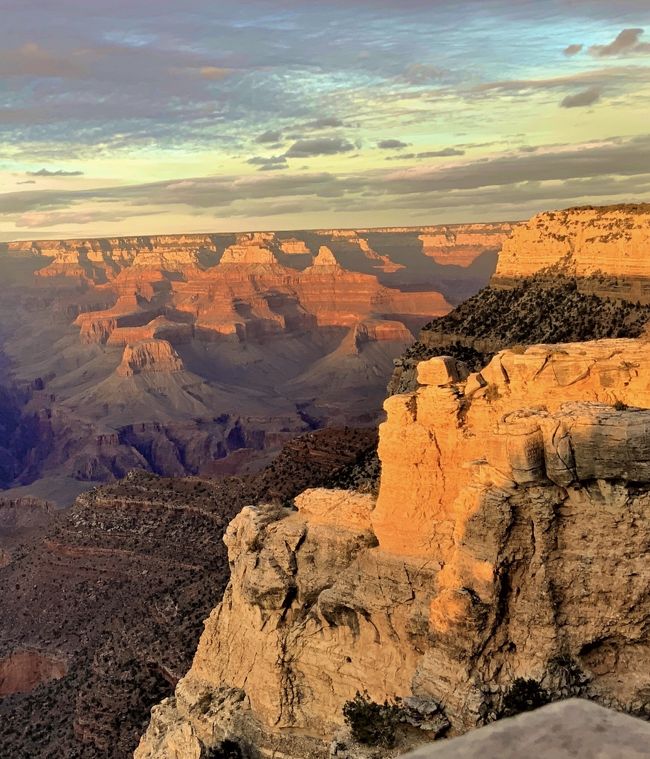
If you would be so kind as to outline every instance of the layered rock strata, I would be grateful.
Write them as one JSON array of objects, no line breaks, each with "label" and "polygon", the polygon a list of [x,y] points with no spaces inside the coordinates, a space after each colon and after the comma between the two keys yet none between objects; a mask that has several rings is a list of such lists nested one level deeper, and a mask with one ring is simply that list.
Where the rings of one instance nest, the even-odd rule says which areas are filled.
[{"label": "layered rock strata", "polygon": [[145,373],[170,373],[182,371],[184,366],[182,361],[168,341],[158,339],[140,340],[132,345],[126,345],[122,361],[117,370],[117,376],[127,377]]},{"label": "layered rock strata", "polygon": [[579,278],[599,277],[601,281],[591,284],[602,294],[650,303],[650,260],[646,254],[650,247],[650,204],[633,206],[588,207],[543,213],[516,227],[511,237],[504,242],[493,281],[497,285],[507,285],[542,271],[552,274],[562,274]]},{"label": "layered rock strata", "polygon": [[8,397],[0,387],[0,484],[17,495],[32,494],[68,506],[83,489],[121,476],[135,466],[171,476],[262,466],[293,436],[325,426],[377,424],[393,360],[403,352],[421,326],[485,284],[494,269],[500,237],[488,224],[477,260],[469,261],[459,246],[466,235],[480,236],[480,224],[445,229],[444,264],[425,253],[421,235],[441,232],[442,228],[428,227],[375,230],[328,230],[35,241],[0,244],[0,278],[5,285],[0,303],[0,378]]},{"label": "layered rock strata", "polygon": [[[421,715],[439,714],[433,734],[448,720],[453,735],[494,719],[515,678],[533,678],[556,696],[578,693],[633,712],[649,708],[650,595],[644,578],[648,539],[645,515],[650,507],[650,347],[645,341],[607,340],[582,344],[540,345],[521,351],[501,351],[479,374],[450,358],[437,358],[419,365],[419,389],[387,400],[388,419],[380,431],[381,481],[378,498],[318,490],[296,498],[297,512],[267,505],[243,510],[226,531],[232,577],[223,600],[207,622],[192,667],[170,698],[153,710],[151,724],[136,753],[137,759],[202,756],[225,739],[238,740],[247,756],[318,757],[331,755],[362,756],[341,730],[345,702],[364,689],[376,703],[397,697],[416,701]],[[394,753],[427,739],[425,716],[404,731]]]}]

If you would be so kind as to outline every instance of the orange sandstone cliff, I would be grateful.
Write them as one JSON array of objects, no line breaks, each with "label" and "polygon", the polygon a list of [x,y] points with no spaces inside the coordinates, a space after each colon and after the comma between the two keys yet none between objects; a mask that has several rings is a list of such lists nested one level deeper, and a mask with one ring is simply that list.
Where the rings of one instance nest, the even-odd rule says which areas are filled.
[{"label": "orange sandstone cliff", "polygon": [[600,283],[602,293],[646,303],[650,300],[650,204],[576,208],[539,214],[526,223],[516,226],[511,237],[504,242],[493,279],[494,284],[507,284],[543,271],[581,278],[600,277],[608,281]]},{"label": "orange sandstone cliff", "polygon": [[380,429],[381,482],[378,497],[345,491],[309,490],[296,499],[297,511],[267,505],[243,509],[226,532],[232,578],[222,601],[209,618],[190,672],[179,683],[174,696],[153,709],[151,723],[135,754],[136,759],[200,759],[226,738],[240,743],[245,756],[322,757],[367,757],[343,730],[343,704],[364,689],[376,703],[399,696],[409,715],[410,730],[389,756],[443,732],[460,733],[494,718],[515,678],[533,678],[557,696],[583,695],[615,707],[637,710],[645,704],[650,687],[650,595],[645,578],[649,533],[646,516],[650,503],[650,346],[646,341],[620,339],[504,350],[479,372],[471,373],[453,358],[439,357],[419,364],[419,388],[386,401],[387,419]]}]

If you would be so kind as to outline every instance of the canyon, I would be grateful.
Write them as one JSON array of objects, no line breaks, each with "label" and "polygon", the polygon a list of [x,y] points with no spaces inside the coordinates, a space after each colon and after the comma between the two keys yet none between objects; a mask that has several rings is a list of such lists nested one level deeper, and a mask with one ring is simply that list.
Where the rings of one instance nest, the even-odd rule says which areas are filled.
[{"label": "canyon", "polygon": [[[650,500],[650,349],[647,305],[632,301],[625,274],[613,266],[598,240],[588,269],[573,270],[563,245],[543,256],[517,280],[504,281],[500,263],[491,287],[471,300],[485,308],[468,315],[465,304],[424,328],[419,341],[422,351],[398,360],[379,440],[380,478],[378,493],[316,488],[301,493],[290,508],[263,502],[244,508],[226,530],[231,578],[222,600],[209,617],[189,672],[179,681],[174,695],[153,708],[151,722],[135,754],[136,759],[219,756],[235,743],[244,757],[349,758],[395,756],[437,737],[458,735],[501,717],[520,682],[553,700],[576,696],[646,718],[650,715],[649,642],[650,598],[645,581],[648,537],[644,516]],[[399,704],[393,744],[371,747],[360,745],[344,715],[356,696],[372,706]],[[583,218],[592,219],[594,208],[562,212],[550,238],[568,238],[580,250]],[[604,224],[647,226],[648,209],[599,209]],[[467,363],[436,345],[445,338],[456,353],[466,351]],[[578,335],[573,343],[552,338],[567,331]],[[622,251],[642,259],[644,246]],[[471,326],[461,345],[458,324]],[[537,228],[550,213],[523,226]],[[535,345],[538,331],[551,340]]]},{"label": "canyon", "polygon": [[[12,277],[3,331],[0,474],[7,493],[0,505],[0,590],[9,610],[0,623],[0,664],[7,694],[0,701],[0,746],[7,755],[81,758],[198,759],[221,756],[362,759],[397,756],[433,739],[456,736],[502,717],[518,683],[530,683],[550,700],[577,696],[645,718],[650,716],[646,515],[650,494],[649,304],[642,297],[648,206],[632,206],[544,213],[525,224],[241,235],[15,245],[0,261]],[[343,713],[358,693],[368,708],[395,703],[399,719],[391,745],[370,747],[357,740]],[[415,335],[424,296],[440,312]],[[21,319],[42,331],[34,339],[19,333]],[[71,508],[55,509],[74,494],[71,483],[82,491]]]},{"label": "canyon", "polygon": [[265,465],[291,437],[329,425],[376,425],[393,362],[412,341],[418,328],[484,286],[495,269],[498,251],[514,226],[508,223],[435,227],[271,233],[186,235],[67,241],[21,241],[0,246],[0,273],[6,286],[0,307],[0,421],[6,427],[0,452],[0,484],[11,498],[36,496],[66,506],[91,486],[119,478],[136,468],[165,476],[206,475],[218,471],[250,471]]}]

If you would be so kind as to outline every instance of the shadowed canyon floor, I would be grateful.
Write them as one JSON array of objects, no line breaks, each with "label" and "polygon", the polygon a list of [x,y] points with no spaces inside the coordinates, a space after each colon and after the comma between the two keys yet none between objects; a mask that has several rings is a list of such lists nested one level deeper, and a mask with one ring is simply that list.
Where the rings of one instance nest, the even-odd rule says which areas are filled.
[{"label": "shadowed canyon floor", "polygon": [[0,271],[5,287],[0,306],[0,485],[13,497],[32,495],[65,504],[93,484],[121,477],[135,467],[165,476],[199,475],[259,468],[293,436],[323,426],[376,424],[394,358],[401,354],[420,326],[480,289],[494,271],[498,251],[513,227],[507,223],[447,227],[158,237],[9,243],[0,250]]}]

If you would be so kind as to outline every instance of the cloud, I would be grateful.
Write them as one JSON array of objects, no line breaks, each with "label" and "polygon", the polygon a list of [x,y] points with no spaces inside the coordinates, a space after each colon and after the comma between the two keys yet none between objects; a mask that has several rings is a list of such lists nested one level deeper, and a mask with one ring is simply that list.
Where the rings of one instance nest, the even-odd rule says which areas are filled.
[{"label": "cloud", "polygon": [[330,128],[336,128],[344,126],[342,120],[336,117],[321,117],[308,122],[302,126],[303,129],[310,130],[318,130]]},{"label": "cloud", "polygon": [[584,48],[584,44],[572,44],[567,47],[563,50],[564,55],[568,57],[572,57],[580,53]]},{"label": "cloud", "polygon": [[388,150],[402,149],[408,147],[409,144],[397,139],[385,139],[377,142],[377,147],[381,149]]},{"label": "cloud", "polygon": [[353,151],[355,146],[346,139],[342,137],[325,137],[323,138],[301,139],[296,141],[289,149],[286,153],[286,157],[299,158],[339,154]]},{"label": "cloud", "polygon": [[566,96],[560,103],[560,107],[565,108],[587,107],[599,101],[601,97],[600,91],[597,88],[593,87],[584,90],[575,94]]},{"label": "cloud", "polygon": [[267,130],[255,138],[255,142],[259,144],[274,143],[279,143],[282,139],[282,132],[275,130]]},{"label": "cloud", "polygon": [[425,159],[443,157],[452,157],[465,155],[465,150],[450,147],[439,150],[419,152],[420,153],[410,153],[387,157],[386,160],[400,160]]},{"label": "cloud", "polygon": [[574,88],[578,86],[604,86],[610,84],[621,84],[625,82],[647,82],[650,71],[649,67],[627,66],[614,67],[581,72],[564,76],[543,78],[539,79],[503,80],[483,83],[472,88],[470,94],[475,93],[481,95],[496,91],[505,93],[512,92],[516,93],[523,92]]},{"label": "cloud", "polygon": [[644,29],[640,28],[627,28],[620,32],[618,36],[610,43],[606,45],[594,45],[589,48],[589,53],[594,56],[599,57],[603,57],[629,55],[641,55],[650,54],[650,43],[641,42],[640,38],[644,33]]},{"label": "cloud", "polygon": [[73,177],[85,175],[83,171],[75,170],[76,171],[56,170],[49,170],[44,168],[37,171],[31,172],[27,172],[28,176],[45,177]]},{"label": "cloud", "polygon": [[444,76],[447,72],[443,69],[439,67],[422,63],[415,63],[408,66],[403,73],[401,78],[405,81],[411,84],[418,85],[426,84],[439,79]]},{"label": "cloud", "polygon": [[247,163],[254,166],[259,166],[258,171],[272,171],[286,169],[288,168],[288,163],[284,155],[279,156],[267,157],[256,156],[247,160]]},{"label": "cloud", "polygon": [[524,182],[550,182],[608,176],[630,176],[650,174],[646,167],[650,166],[650,136],[628,140],[614,139],[601,143],[541,149],[534,153],[521,153],[503,154],[492,158],[461,162],[444,166],[422,166],[393,172],[383,180],[394,192],[407,193],[429,190],[451,191],[477,189],[488,186],[500,186]]},{"label": "cloud", "polygon": [[72,80],[86,75],[86,69],[82,62],[83,54],[73,51],[65,55],[57,55],[42,48],[38,43],[29,42],[16,49],[8,49],[0,51],[0,76],[5,77],[67,78]]},{"label": "cloud", "polygon": [[595,188],[600,181],[605,186],[616,179],[622,189],[625,181],[650,182],[650,137],[626,139],[617,138],[601,143],[543,148],[534,153],[515,152],[491,157],[436,166],[430,164],[388,172],[374,169],[354,174],[312,173],[268,174],[204,177],[172,182],[162,182],[72,191],[59,190],[17,191],[0,195],[0,214],[23,214],[29,212],[77,211],[76,206],[92,203],[115,204],[132,214],[138,209],[157,208],[161,214],[167,206],[186,207],[193,212],[208,209],[214,212],[228,212],[235,207],[245,213],[254,200],[256,208],[265,203],[284,203],[289,197],[306,205],[317,198],[323,211],[332,210],[339,201],[348,213],[363,208],[366,197],[378,208],[425,207],[433,194],[463,193],[467,207],[471,208],[473,194],[489,193],[493,202],[517,202],[517,187],[526,184],[532,198],[537,191],[543,198],[562,197],[558,182],[592,180]]},{"label": "cloud", "polygon": [[441,150],[433,151],[429,151],[423,152],[416,154],[417,158],[447,157],[460,156],[465,155],[465,151],[450,147]]},{"label": "cloud", "polygon": [[204,66],[200,68],[200,74],[203,79],[212,80],[220,80],[232,73],[231,69],[213,66]]},{"label": "cloud", "polygon": [[24,213],[15,221],[16,227],[21,228],[36,229],[46,227],[54,227],[68,225],[80,225],[93,224],[99,222],[111,222],[120,221],[135,214],[130,212],[64,211],[33,211]]}]

